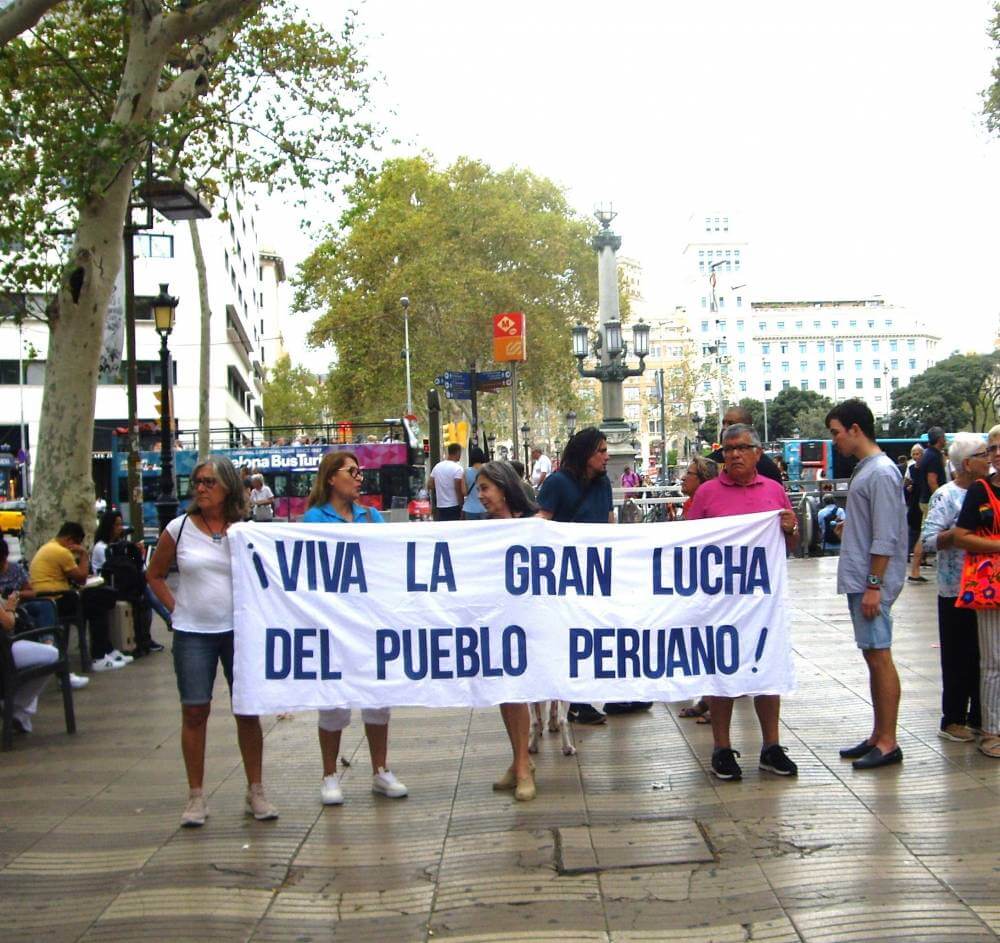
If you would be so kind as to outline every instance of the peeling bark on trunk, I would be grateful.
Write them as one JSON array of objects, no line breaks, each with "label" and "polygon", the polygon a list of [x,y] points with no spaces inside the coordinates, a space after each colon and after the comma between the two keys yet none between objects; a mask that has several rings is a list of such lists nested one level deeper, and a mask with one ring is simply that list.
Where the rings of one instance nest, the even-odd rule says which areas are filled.
[{"label": "peeling bark on trunk", "polygon": [[209,296],[207,271],[197,221],[191,220],[189,224],[194,257],[198,280],[201,319],[199,371],[199,409],[198,444],[199,462],[204,461],[211,451],[209,428],[211,345],[211,310]]},{"label": "peeling bark on trunk", "polygon": [[49,320],[50,333],[34,475],[33,497],[29,505],[27,555],[53,536],[64,521],[75,520],[91,532],[95,524],[95,492],[91,474],[93,425],[98,369],[107,305],[122,262],[121,224],[131,185],[131,173],[122,173],[104,197],[81,215],[73,263],[66,271],[55,309]]}]

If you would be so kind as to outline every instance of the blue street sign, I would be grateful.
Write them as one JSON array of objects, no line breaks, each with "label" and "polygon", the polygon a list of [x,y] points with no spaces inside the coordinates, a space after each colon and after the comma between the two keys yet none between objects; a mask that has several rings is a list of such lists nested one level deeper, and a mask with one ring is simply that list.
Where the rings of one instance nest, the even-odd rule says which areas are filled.
[{"label": "blue street sign", "polygon": [[446,397],[450,399],[463,400],[471,400],[471,389],[466,388],[458,389],[446,388]]},{"label": "blue street sign", "polygon": [[441,386],[445,385],[446,381],[446,375],[437,375],[434,380],[435,386]]},{"label": "blue street sign", "polygon": [[479,372],[477,375],[477,383],[495,383],[499,382],[502,385],[508,385],[503,381],[509,381],[511,378],[511,370],[496,370],[494,371]]}]

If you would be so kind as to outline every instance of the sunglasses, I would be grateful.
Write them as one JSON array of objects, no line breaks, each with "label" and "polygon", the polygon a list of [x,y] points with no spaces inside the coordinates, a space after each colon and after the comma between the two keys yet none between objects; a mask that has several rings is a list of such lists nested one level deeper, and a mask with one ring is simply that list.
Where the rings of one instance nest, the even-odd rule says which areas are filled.
[{"label": "sunglasses", "polygon": [[191,480],[192,486],[195,488],[201,487],[208,488],[214,488],[218,483],[218,479],[211,477],[196,477]]}]

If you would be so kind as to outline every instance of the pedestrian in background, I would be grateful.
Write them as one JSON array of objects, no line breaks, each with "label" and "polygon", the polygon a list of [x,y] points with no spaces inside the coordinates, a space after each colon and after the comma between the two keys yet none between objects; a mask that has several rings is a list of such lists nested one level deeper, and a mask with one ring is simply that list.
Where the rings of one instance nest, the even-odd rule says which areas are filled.
[{"label": "pedestrian in background", "polygon": [[478,520],[483,519],[487,516],[486,511],[480,500],[476,481],[480,470],[487,459],[482,449],[474,445],[469,451],[469,468],[465,470],[464,479],[465,498],[462,508],[462,519],[467,520]]},{"label": "pedestrian in background", "polygon": [[989,473],[989,452],[981,437],[971,433],[959,433],[954,438],[950,451],[955,473],[953,480],[938,488],[931,497],[927,516],[923,524],[922,539],[925,550],[937,553],[938,598],[937,602],[942,682],[942,713],[938,734],[942,739],[964,742],[975,740],[972,728],[981,728],[981,716],[979,684],[979,652],[976,611],[955,606],[960,587],[966,552],[955,545],[955,529],[969,486]]},{"label": "pedestrian in background", "polygon": [[534,445],[531,451],[531,458],[532,462],[531,471],[530,482],[536,494],[539,490],[547,477],[552,471],[552,462],[540,445]]},{"label": "pedestrian in background", "polygon": [[460,463],[462,446],[453,442],[447,449],[447,459],[437,463],[431,472],[428,485],[436,512],[436,521],[456,521],[460,519],[462,507],[465,498],[464,481],[465,470]]},{"label": "pedestrian in background", "polygon": [[[1000,570],[1000,424],[989,429],[987,446],[993,474],[972,483],[968,490],[955,527],[954,543],[957,547],[968,552],[989,555],[992,568],[985,561],[981,569],[984,574],[992,572],[994,583]],[[1000,608],[976,609],[980,660],[980,695],[982,718],[982,738],[979,744],[979,751],[988,757],[1000,759]]]}]

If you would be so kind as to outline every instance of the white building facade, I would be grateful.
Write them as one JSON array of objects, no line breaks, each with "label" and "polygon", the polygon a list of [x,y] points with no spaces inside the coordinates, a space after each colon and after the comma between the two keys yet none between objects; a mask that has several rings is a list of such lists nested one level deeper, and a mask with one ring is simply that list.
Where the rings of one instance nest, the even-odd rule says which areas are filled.
[{"label": "white building facade", "polygon": [[684,285],[692,331],[703,365],[698,401],[704,417],[720,416],[726,405],[747,397],[768,401],[789,387],[814,391],[835,401],[851,397],[863,398],[877,417],[889,416],[892,390],[906,386],[912,378],[937,362],[940,337],[906,309],[886,303],[880,296],[842,299],[753,300],[749,246],[735,219],[721,213],[691,217],[689,241],[683,252]]},{"label": "white building facade", "polygon": [[[287,308],[284,263],[276,251],[260,248],[253,209],[242,194],[225,200],[228,219],[220,220],[217,215],[198,224],[206,268],[211,319],[211,345],[209,409],[211,429],[229,429],[238,445],[236,429],[264,425],[262,394],[266,371],[284,351],[282,325]],[[159,424],[157,393],[160,388],[160,338],[153,325],[151,302],[163,283],[179,301],[174,329],[167,341],[173,362],[173,405],[177,429],[197,430],[200,378],[201,310],[197,273],[188,222],[157,221],[154,229],[134,236],[136,316],[137,415],[146,448]],[[9,320],[0,321],[0,441],[16,452],[21,448],[20,423],[23,414],[28,449],[36,448],[49,332],[45,324],[29,317],[18,327]],[[94,416],[95,481],[101,493],[102,464],[110,447],[112,430],[126,426],[128,414],[124,362],[118,374],[99,378]],[[43,311],[45,298],[38,295],[7,295],[5,305]]]}]

